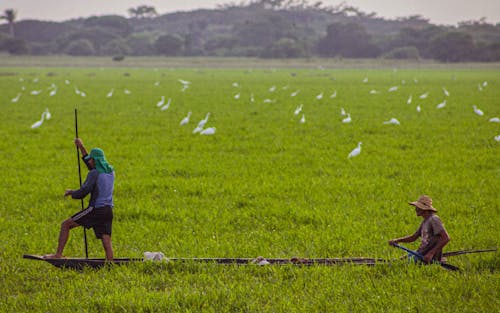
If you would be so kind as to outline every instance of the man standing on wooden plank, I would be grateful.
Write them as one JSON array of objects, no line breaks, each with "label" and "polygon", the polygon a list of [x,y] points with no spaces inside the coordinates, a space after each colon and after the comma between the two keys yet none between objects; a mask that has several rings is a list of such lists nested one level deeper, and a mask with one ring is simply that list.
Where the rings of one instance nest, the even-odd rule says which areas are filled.
[{"label": "man standing on wooden plank", "polygon": [[102,241],[106,256],[106,260],[113,261],[113,251],[111,242],[111,238],[113,214],[113,194],[115,175],[113,167],[107,161],[102,150],[98,148],[93,148],[88,155],[81,138],[76,138],[74,142],[77,147],[81,150],[83,160],[89,169],[89,172],[81,188],[77,190],[66,190],[64,196],[70,196],[74,199],[83,199],[90,193],[89,205],[86,209],[75,214],[63,222],[61,226],[56,254],[45,255],[44,258],[63,258],[63,251],[69,237],[70,230],[76,227],[81,226],[88,228],[93,228],[96,237]]}]

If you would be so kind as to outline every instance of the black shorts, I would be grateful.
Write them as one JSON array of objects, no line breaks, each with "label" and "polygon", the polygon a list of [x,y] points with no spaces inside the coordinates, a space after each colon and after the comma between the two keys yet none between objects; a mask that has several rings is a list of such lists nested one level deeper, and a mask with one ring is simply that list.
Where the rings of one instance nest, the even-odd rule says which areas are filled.
[{"label": "black shorts", "polygon": [[106,234],[111,236],[112,230],[112,224],[113,216],[112,207],[109,206],[99,207],[100,208],[89,207],[84,210],[77,213],[72,216],[71,219],[78,224],[86,228],[93,228],[95,234],[98,239],[102,239],[102,235]]}]

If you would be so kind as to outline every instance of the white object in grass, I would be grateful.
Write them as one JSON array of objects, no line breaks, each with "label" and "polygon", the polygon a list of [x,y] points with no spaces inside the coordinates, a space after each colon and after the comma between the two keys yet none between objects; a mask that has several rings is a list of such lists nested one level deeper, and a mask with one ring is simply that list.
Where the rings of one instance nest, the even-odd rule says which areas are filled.
[{"label": "white object in grass", "polygon": [[215,134],[216,130],[216,128],[214,127],[210,127],[205,129],[200,132],[201,135],[211,135]]},{"label": "white object in grass", "polygon": [[382,124],[389,124],[400,125],[400,122],[395,118],[391,118],[390,120],[382,122],[384,123]]},{"label": "white object in grass", "polygon": [[181,126],[185,125],[189,123],[190,117],[192,113],[191,111],[189,112],[188,112],[187,116],[182,119],[180,123]]},{"label": "white object in grass", "polygon": [[362,142],[358,142],[358,143],[357,147],[350,152],[348,156],[348,158],[351,158],[359,155],[361,151],[361,146]]},{"label": "white object in grass", "polygon": [[437,109],[441,109],[445,107],[446,105],[446,100],[442,101],[444,102],[439,103],[436,107]]},{"label": "white object in grass", "polygon": [[482,116],[484,115],[483,111],[476,107],[478,106],[474,105],[473,106],[474,111],[477,115]]},{"label": "white object in grass", "polygon": [[342,123],[350,123],[352,120],[350,114],[351,113],[347,113],[347,117],[342,120]]},{"label": "white object in grass", "polygon": [[303,105],[304,104],[301,104],[295,109],[294,114],[297,115],[302,111]]}]

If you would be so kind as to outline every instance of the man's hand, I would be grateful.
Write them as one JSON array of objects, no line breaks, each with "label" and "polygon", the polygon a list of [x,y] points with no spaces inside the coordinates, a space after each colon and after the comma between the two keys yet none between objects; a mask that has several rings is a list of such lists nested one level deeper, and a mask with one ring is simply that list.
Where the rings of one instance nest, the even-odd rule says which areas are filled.
[{"label": "man's hand", "polygon": [[83,143],[81,139],[80,138],[76,138],[74,141],[75,145],[80,148],[81,147],[83,146]]},{"label": "man's hand", "polygon": [[68,196],[72,194],[72,190],[70,189],[66,189],[68,190],[65,190],[64,196],[66,196],[64,197]]}]

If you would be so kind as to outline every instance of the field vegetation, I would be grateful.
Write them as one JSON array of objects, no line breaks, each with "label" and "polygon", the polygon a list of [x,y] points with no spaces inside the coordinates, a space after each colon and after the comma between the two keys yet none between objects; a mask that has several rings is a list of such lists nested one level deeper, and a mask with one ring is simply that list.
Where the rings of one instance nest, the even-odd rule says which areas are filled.
[{"label": "field vegetation", "polygon": [[[500,135],[500,124],[488,120],[500,116],[500,77],[497,69],[451,68],[432,69],[280,67],[242,68],[214,68],[4,67],[0,69],[0,155],[2,159],[0,205],[0,312],[195,312],[418,312],[430,310],[441,312],[497,312],[499,307],[499,258],[497,252],[449,257],[448,262],[461,268],[462,272],[449,272],[438,266],[414,266],[399,258],[405,254],[389,246],[387,240],[415,232],[421,220],[407,203],[422,194],[430,195],[452,239],[446,250],[497,248],[499,235],[499,213],[500,144],[494,137]],[[80,209],[80,202],[63,198],[64,189],[79,186],[73,109],[78,108],[79,134],[88,148],[101,147],[116,171],[113,241],[116,257],[142,257],[144,251],[161,251],[168,257],[256,257],[277,258],[376,257],[391,260],[390,264],[329,266],[226,266],[188,262],[141,263],[78,271],[57,269],[46,263],[21,259],[23,254],[54,253],[60,222]],[[84,257],[83,230],[73,230],[64,255]],[[216,134],[209,136],[191,133],[199,121],[211,112],[206,127],[216,127]],[[90,257],[104,257],[100,242],[87,230]],[[47,108],[52,117],[35,130],[30,127]],[[346,157],[362,141],[362,152],[355,158]],[[163,96],[171,101],[169,109],[156,106]],[[342,123],[341,108],[351,115],[352,123]],[[190,124],[179,126],[179,122],[191,111]],[[473,104],[484,112],[483,117],[473,113]],[[396,117],[400,125],[382,123]],[[179,80],[190,81],[187,90]],[[435,108],[446,99],[445,108]],[[294,112],[302,104],[302,111],[296,116]]]}]

